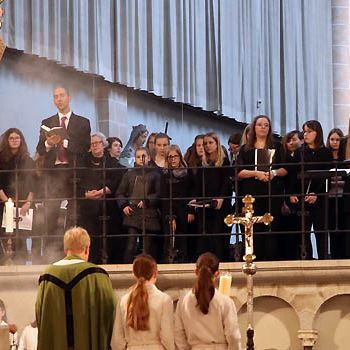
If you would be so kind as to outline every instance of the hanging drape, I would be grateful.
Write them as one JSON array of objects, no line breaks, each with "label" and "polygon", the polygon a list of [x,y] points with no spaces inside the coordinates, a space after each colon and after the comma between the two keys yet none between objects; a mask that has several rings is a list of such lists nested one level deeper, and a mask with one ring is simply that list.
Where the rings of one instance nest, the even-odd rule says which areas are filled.
[{"label": "hanging drape", "polygon": [[70,66],[82,71],[102,76],[109,81],[152,92],[158,95],[248,122],[257,114],[267,114],[272,118],[274,131],[282,132],[300,126],[305,119],[319,119],[326,129],[333,126],[332,72],[331,2],[327,0],[56,0],[6,0],[4,4],[6,12],[2,34],[8,46]]}]

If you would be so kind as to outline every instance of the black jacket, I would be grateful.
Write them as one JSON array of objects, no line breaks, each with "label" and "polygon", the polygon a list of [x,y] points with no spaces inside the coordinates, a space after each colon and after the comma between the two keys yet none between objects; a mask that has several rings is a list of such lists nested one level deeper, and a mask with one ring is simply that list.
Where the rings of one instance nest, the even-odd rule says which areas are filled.
[{"label": "black jacket", "polygon": [[[145,219],[145,229],[148,231],[160,231],[160,216],[159,211],[161,188],[160,174],[152,168],[146,168],[136,167],[128,170],[124,175],[116,193],[118,205],[122,210],[127,206],[129,206],[133,209],[133,213],[129,216],[124,215],[124,219],[123,223],[125,226],[134,227],[141,230],[143,226],[143,215]],[[145,205],[145,209],[138,208],[137,205],[141,200],[144,200]]]}]

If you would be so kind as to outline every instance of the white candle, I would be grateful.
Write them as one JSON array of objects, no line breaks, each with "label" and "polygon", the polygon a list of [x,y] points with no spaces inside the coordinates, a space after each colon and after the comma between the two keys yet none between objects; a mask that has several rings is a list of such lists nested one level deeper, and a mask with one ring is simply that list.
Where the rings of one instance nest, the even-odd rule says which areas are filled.
[{"label": "white candle", "polygon": [[230,296],[232,278],[231,274],[227,273],[223,273],[220,277],[219,284],[219,291],[224,294],[228,296]]},{"label": "white candle", "polygon": [[13,217],[14,204],[10,197],[5,205],[5,216],[6,222],[5,220],[6,226],[6,232],[10,233],[13,232],[13,228],[14,216]]}]

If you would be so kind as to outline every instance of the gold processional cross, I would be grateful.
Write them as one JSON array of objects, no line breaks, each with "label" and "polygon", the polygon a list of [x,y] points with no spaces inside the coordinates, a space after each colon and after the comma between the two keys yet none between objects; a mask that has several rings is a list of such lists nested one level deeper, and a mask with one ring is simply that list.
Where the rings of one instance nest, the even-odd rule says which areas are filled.
[{"label": "gold processional cross", "polygon": [[245,254],[243,258],[245,262],[243,266],[243,271],[247,277],[247,320],[248,324],[247,331],[247,350],[254,350],[254,339],[253,316],[253,276],[256,272],[256,266],[254,263],[256,256],[254,255],[253,232],[253,228],[254,224],[261,223],[268,225],[273,221],[273,217],[270,213],[266,213],[262,216],[254,216],[253,204],[256,200],[251,195],[247,195],[241,200],[244,204],[243,211],[244,216],[240,217],[232,214],[226,216],[224,220],[225,224],[230,227],[234,224],[242,224],[245,228]]},{"label": "gold processional cross", "polygon": [[270,224],[273,220],[273,216],[269,213],[266,213],[262,216],[253,216],[254,213],[253,204],[255,202],[255,198],[250,195],[246,195],[242,200],[244,204],[243,211],[244,216],[242,217],[236,216],[232,214],[226,216],[224,220],[225,224],[230,227],[234,224],[242,224],[245,228],[245,250],[244,261],[251,261],[251,262],[255,259],[253,241],[253,225],[259,223],[263,223],[266,225]]}]

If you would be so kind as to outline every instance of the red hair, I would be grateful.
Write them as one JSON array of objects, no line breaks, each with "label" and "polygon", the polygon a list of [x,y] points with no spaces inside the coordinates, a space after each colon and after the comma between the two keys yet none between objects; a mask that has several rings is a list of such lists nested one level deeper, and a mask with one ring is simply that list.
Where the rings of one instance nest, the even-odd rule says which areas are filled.
[{"label": "red hair", "polygon": [[144,254],[141,254],[134,259],[133,266],[133,272],[138,282],[134,285],[127,302],[127,325],[132,328],[136,330],[149,330],[149,317],[150,313],[148,301],[148,292],[145,283],[151,279],[154,275],[157,270],[157,266],[156,262],[152,256]]}]

